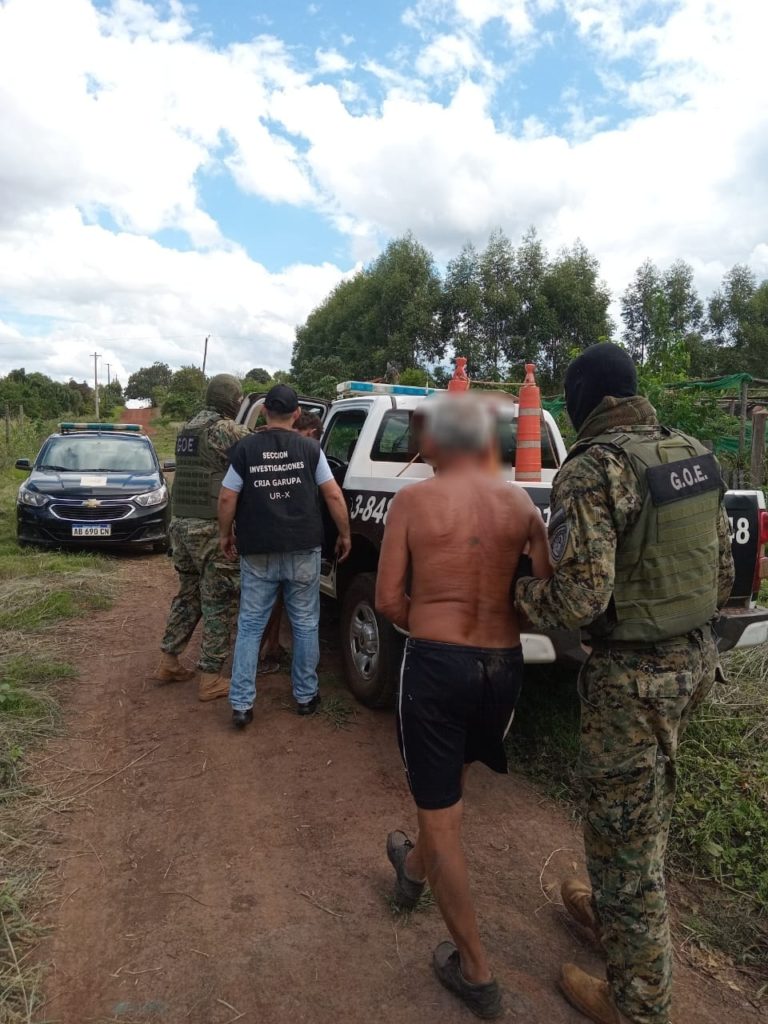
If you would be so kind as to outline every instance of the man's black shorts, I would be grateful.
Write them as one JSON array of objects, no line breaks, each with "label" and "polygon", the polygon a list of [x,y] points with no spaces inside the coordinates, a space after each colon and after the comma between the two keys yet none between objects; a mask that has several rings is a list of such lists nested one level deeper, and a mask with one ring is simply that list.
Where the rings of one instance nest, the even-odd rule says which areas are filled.
[{"label": "man's black shorts", "polygon": [[503,740],[511,724],[522,683],[523,659],[521,647],[509,649],[486,649],[408,638],[402,666],[398,706],[398,739],[412,794],[418,807],[427,810],[451,807],[461,798],[461,779],[464,765],[480,760],[495,772],[506,773],[508,769]]}]

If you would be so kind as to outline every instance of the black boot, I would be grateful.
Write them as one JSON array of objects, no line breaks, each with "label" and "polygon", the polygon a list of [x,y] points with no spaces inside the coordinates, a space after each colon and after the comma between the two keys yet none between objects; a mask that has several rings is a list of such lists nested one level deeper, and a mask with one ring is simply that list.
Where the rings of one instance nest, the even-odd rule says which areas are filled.
[{"label": "black boot", "polygon": [[253,719],[253,709],[248,709],[244,711],[236,710],[233,711],[232,720],[233,725],[236,729],[241,730],[251,723]]},{"label": "black boot", "polygon": [[297,703],[297,713],[301,716],[307,716],[315,714],[319,708],[321,703],[321,698],[319,694],[316,694],[308,703]]}]

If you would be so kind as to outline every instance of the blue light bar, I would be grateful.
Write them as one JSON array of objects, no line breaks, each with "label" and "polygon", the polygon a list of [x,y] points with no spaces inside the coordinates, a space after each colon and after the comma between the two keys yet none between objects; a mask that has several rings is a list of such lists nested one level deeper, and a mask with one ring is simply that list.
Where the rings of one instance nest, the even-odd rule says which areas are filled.
[{"label": "blue light bar", "polygon": [[78,432],[120,432],[143,433],[143,428],[141,424],[84,422],[80,423],[74,422],[63,422],[59,424],[59,433]]},{"label": "blue light bar", "polygon": [[429,387],[423,387],[394,384],[353,381],[347,381],[337,385],[337,392],[340,396],[360,394],[389,395],[420,397],[437,393],[441,390]]}]

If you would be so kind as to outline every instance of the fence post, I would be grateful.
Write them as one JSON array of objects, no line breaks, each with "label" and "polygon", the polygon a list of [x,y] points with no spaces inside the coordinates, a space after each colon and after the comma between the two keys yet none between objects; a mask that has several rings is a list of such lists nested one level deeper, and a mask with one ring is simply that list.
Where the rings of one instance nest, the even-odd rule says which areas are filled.
[{"label": "fence post", "polygon": [[766,420],[768,416],[768,410],[762,407],[753,409],[752,427],[751,470],[751,486],[757,488],[762,487],[765,480],[765,450]]},{"label": "fence post", "polygon": [[748,407],[748,391],[749,383],[745,378],[741,383],[740,408],[740,421],[739,440],[738,455],[740,464],[744,455],[746,426]]}]

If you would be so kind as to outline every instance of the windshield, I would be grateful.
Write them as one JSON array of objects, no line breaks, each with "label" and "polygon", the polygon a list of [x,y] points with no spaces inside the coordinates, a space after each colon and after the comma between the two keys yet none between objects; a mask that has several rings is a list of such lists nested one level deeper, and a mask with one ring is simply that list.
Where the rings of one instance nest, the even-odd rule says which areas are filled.
[{"label": "windshield", "polygon": [[150,474],[156,472],[156,467],[150,447],[147,443],[133,439],[95,435],[91,436],[64,436],[51,439],[41,453],[36,469],[43,470],[47,469],[62,472],[102,472]]}]

